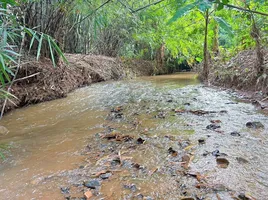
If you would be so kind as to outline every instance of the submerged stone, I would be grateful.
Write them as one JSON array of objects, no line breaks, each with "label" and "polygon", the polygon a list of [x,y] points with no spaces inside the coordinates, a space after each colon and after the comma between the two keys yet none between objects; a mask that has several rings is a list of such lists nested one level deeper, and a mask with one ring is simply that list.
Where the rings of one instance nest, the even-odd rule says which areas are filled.
[{"label": "submerged stone", "polygon": [[220,168],[227,168],[229,164],[229,162],[226,158],[220,157],[219,156],[216,160],[217,163]]},{"label": "submerged stone", "polygon": [[222,127],[220,126],[215,124],[211,124],[206,127],[206,128],[210,130],[214,130]]},{"label": "submerged stone", "polygon": [[255,129],[264,128],[264,125],[260,122],[255,121],[251,122],[247,122],[246,124],[246,127]]},{"label": "submerged stone", "polygon": [[233,132],[231,132],[230,135],[233,136],[241,136],[239,132],[235,131]]},{"label": "submerged stone", "polygon": [[84,183],[85,186],[91,189],[96,189],[97,186],[98,188],[101,184],[100,181],[96,180],[90,180],[92,181],[88,181]]}]

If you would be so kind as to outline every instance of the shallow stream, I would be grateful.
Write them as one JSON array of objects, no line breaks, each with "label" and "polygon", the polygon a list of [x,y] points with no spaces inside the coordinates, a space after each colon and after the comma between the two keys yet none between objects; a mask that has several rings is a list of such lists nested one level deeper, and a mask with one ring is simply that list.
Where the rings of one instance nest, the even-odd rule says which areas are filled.
[{"label": "shallow stream", "polygon": [[[241,102],[237,99],[237,95],[229,91],[224,91],[203,86],[198,81],[195,74],[189,73],[139,78],[132,80],[100,83],[76,90],[66,98],[31,106],[13,111],[4,117],[0,124],[9,130],[8,135],[0,135],[0,144],[8,145],[8,150],[1,150],[7,158],[0,160],[0,199],[6,200],[51,199],[83,199],[85,191],[90,191],[95,199],[117,200],[122,199],[203,199],[222,200],[247,198],[262,200],[268,199],[268,117],[258,112],[253,105]],[[260,122],[265,128],[250,128],[245,125],[249,122]],[[98,181],[100,185],[91,190],[86,183],[94,180]],[[221,165],[217,160],[226,162]]]}]

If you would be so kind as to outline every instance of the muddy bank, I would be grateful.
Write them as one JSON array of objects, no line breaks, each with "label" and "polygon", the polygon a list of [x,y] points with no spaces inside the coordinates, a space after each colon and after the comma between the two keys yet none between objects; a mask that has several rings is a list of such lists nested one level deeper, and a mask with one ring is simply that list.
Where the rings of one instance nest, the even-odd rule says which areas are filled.
[{"label": "muddy bank", "polygon": [[241,100],[246,102],[250,102],[260,109],[267,113],[268,113],[268,53],[268,49],[263,50],[264,56],[264,65],[265,69],[263,74],[260,76],[257,75],[253,67],[257,64],[256,55],[256,50],[248,50],[240,52],[237,56],[226,62],[219,59],[215,59],[210,63],[212,67],[209,77],[209,83],[215,86],[229,89],[234,90],[239,94],[238,96]]},{"label": "muddy bank", "polygon": [[[117,80],[127,78],[132,78],[136,76],[141,76],[152,75],[157,72],[153,62],[140,60],[129,60],[102,56],[73,54],[67,54],[66,56],[69,62],[69,65],[62,64],[55,69],[49,59],[44,59],[38,62],[33,58],[32,59],[28,58],[24,63],[19,71],[17,78],[11,89],[11,93],[17,97],[17,99],[12,99],[13,103],[9,100],[5,108],[5,113],[16,108],[23,107],[28,105],[56,99],[66,97],[68,93],[77,88],[98,82],[110,80]],[[0,101],[0,105],[3,105],[3,101]]]}]

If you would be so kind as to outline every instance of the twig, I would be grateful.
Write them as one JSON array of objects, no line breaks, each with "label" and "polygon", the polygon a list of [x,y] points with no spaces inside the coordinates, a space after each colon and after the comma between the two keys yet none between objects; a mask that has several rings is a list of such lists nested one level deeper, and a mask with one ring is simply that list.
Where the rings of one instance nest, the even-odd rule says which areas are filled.
[{"label": "twig", "polygon": [[265,98],[260,101],[262,102],[268,100],[268,96],[266,97]]},{"label": "twig", "polygon": [[156,5],[166,0],[159,0],[159,1],[149,4],[143,7],[137,9],[132,12],[134,13],[147,8],[153,5]]},{"label": "twig", "polygon": [[17,82],[18,81],[24,80],[38,75],[41,73],[39,72],[36,73],[31,75],[21,78],[14,80],[13,83]]}]

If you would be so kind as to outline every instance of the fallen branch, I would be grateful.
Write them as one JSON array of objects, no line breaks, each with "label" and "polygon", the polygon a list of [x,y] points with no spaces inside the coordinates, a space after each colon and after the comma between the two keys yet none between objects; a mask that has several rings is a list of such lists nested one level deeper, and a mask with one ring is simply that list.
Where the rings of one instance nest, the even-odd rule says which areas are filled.
[{"label": "fallen branch", "polygon": [[33,74],[25,77],[14,80],[13,83],[23,80],[36,76],[40,74],[40,72]]}]

